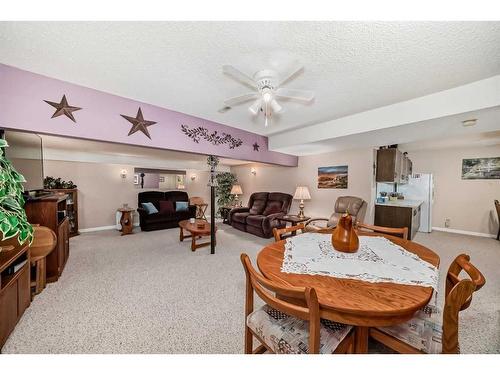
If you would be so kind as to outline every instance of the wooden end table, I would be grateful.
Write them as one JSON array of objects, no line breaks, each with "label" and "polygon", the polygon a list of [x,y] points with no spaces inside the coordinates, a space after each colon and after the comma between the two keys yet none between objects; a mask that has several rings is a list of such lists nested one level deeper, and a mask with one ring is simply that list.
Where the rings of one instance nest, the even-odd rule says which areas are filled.
[{"label": "wooden end table", "polygon": [[[300,218],[299,216],[295,215],[285,215],[283,216],[278,218],[279,221],[287,223],[288,222],[292,224],[289,226],[294,226],[302,222],[305,222],[309,220],[310,218],[311,217],[306,217]],[[296,231],[294,231],[293,230],[292,235],[296,235]]]},{"label": "wooden end table", "polygon": [[132,212],[135,210],[131,208],[125,208],[121,207],[117,211],[121,212],[121,216],[120,223],[122,228],[121,231],[121,235],[133,234],[133,227]]},{"label": "wooden end table", "polygon": [[[194,225],[188,220],[184,220],[179,222],[180,233],[179,238],[181,242],[186,238],[191,238],[191,250],[194,251],[199,248],[210,245],[210,241],[201,243],[196,243],[196,239],[205,236],[210,236],[211,232],[211,225],[206,220],[196,219]],[[184,230],[190,233],[190,235],[185,235]],[[217,231],[217,227],[215,227],[215,231]],[[197,226],[200,225],[200,227]]]},{"label": "wooden end table", "polygon": [[228,206],[224,206],[219,208],[221,215],[224,224],[229,224],[229,212],[236,207]]}]

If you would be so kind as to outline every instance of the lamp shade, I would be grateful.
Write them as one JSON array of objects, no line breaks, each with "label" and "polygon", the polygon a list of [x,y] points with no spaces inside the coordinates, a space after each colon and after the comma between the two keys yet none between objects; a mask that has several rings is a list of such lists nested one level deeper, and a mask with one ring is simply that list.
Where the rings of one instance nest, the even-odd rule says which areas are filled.
[{"label": "lamp shade", "polygon": [[235,184],[234,186],[233,184],[230,194],[235,195],[241,195],[243,194],[242,189],[240,185]]},{"label": "lamp shade", "polygon": [[307,200],[311,199],[311,197],[308,188],[305,186],[298,186],[294,194],[294,199],[303,200]]}]

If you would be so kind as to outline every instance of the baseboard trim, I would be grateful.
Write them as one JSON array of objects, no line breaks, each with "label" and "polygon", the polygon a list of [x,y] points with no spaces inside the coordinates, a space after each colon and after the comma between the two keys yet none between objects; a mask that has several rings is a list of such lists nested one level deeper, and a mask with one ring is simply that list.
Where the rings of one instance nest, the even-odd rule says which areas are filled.
[{"label": "baseboard trim", "polygon": [[437,227],[432,227],[432,229],[437,231],[453,233],[467,235],[482,237],[492,238],[496,238],[496,235],[487,233],[476,232],[460,230],[456,229]]},{"label": "baseboard trim", "polygon": [[107,230],[116,229],[116,226],[114,225],[109,225],[111,226],[107,226],[95,227],[91,228],[79,229],[79,232],[84,233],[90,232],[103,231]]},{"label": "baseboard trim", "polygon": [[[83,233],[92,232],[102,231],[109,230],[113,230],[111,229],[117,230],[117,229],[116,225],[109,225],[111,226],[107,226],[95,227],[91,228],[79,229],[79,232]],[[139,223],[134,223],[133,227],[138,227],[139,225]]]}]

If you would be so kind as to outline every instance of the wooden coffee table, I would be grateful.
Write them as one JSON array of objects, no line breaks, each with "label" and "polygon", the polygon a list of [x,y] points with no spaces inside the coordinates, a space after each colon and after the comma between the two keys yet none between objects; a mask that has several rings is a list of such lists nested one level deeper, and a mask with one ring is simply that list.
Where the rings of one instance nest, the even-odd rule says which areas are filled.
[{"label": "wooden coffee table", "polygon": [[[184,220],[179,222],[180,234],[179,238],[181,242],[186,238],[191,238],[191,250],[194,251],[198,248],[210,245],[210,241],[201,243],[196,243],[196,239],[199,239],[204,236],[210,236],[211,232],[211,224],[204,220],[196,219],[194,225],[188,220]],[[191,235],[185,235],[184,230],[189,232]],[[198,227],[198,225],[202,225],[203,223],[203,227]],[[215,227],[215,231],[217,231],[217,227]]]}]

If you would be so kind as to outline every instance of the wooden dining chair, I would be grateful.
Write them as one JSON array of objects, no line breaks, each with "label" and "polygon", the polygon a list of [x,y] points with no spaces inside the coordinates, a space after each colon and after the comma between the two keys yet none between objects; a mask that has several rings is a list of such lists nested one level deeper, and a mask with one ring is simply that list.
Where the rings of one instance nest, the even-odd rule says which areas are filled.
[{"label": "wooden dining chair", "polygon": [[[245,354],[260,354],[266,352],[282,354],[295,354],[308,353],[313,354],[352,353],[354,348],[354,338],[352,326],[326,320],[320,318],[320,308],[315,290],[311,288],[299,287],[290,287],[278,284],[264,277],[254,269],[247,254],[242,253],[240,257],[246,274],[245,333]],[[267,304],[254,311],[254,292]],[[253,347],[253,340],[254,336],[261,344],[254,351]]]},{"label": "wooden dining chair", "polygon": [[[459,312],[469,307],[471,303],[473,293],[481,288],[485,283],[485,279],[481,272],[470,262],[470,257],[464,253],[455,258],[448,270],[446,279],[444,312],[437,307],[434,294],[434,301],[417,312],[410,321],[389,327],[371,328],[369,336],[399,353],[408,354],[435,354],[439,353],[448,354],[459,354],[458,330]],[[470,277],[463,279],[458,278],[462,270]]]},{"label": "wooden dining chair", "polygon": [[406,240],[408,239],[408,229],[407,227],[399,228],[395,228],[379,226],[371,225],[357,222],[356,227],[358,229],[365,230],[377,233],[387,234],[397,236],[402,238]]},{"label": "wooden dining chair", "polygon": [[494,200],[494,202],[498,218],[499,226],[498,233],[496,239],[499,240],[500,240],[500,202],[498,200]]},{"label": "wooden dining chair", "polygon": [[303,223],[296,224],[298,225],[282,228],[273,228],[273,232],[275,240],[275,242],[281,241],[283,239],[283,235],[290,232],[290,236],[294,236],[299,229],[303,234],[305,231],[305,224]]}]

